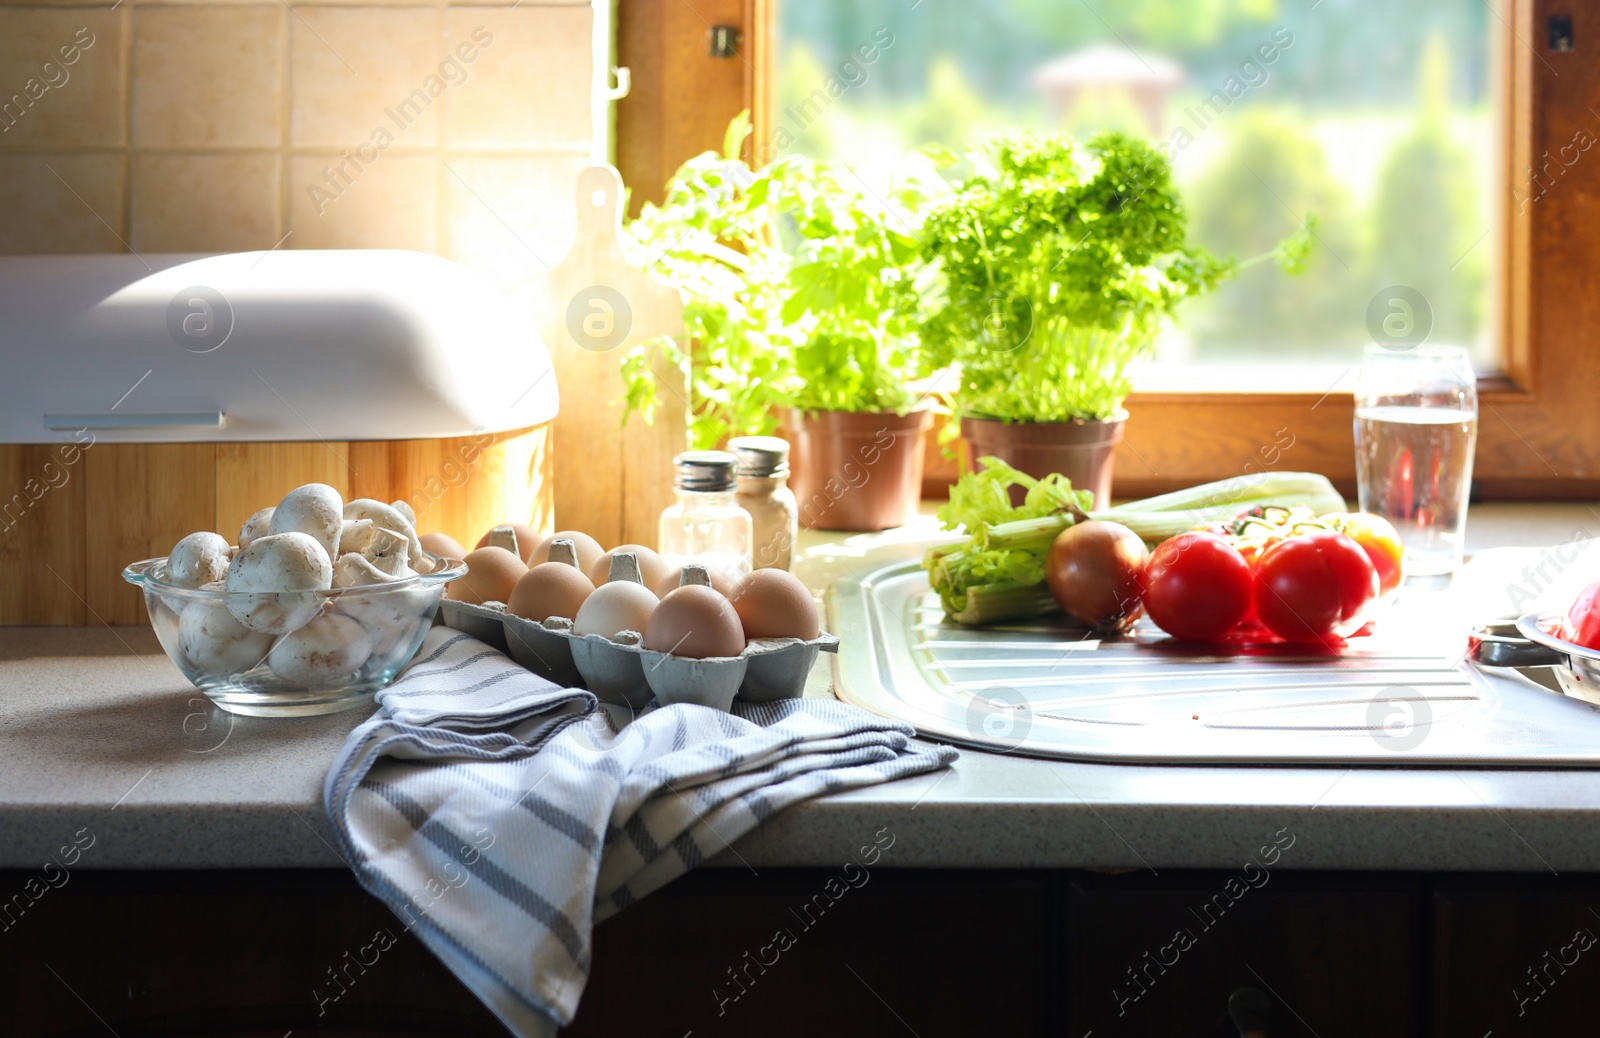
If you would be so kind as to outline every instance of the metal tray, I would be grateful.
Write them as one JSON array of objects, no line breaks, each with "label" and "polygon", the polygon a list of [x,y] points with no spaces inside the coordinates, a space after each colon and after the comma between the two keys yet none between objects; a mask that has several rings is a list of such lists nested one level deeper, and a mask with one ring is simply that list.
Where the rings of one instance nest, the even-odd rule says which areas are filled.
[{"label": "metal tray", "polygon": [[918,563],[904,561],[837,580],[829,599],[830,627],[842,637],[834,674],[841,699],[910,723],[926,736],[981,748],[1041,757],[1136,763],[1437,765],[1584,767],[1600,765],[1600,710],[1550,691],[1513,671],[1482,672],[1465,661],[1467,627],[1460,593],[1405,589],[1385,605],[1371,636],[1353,639],[1343,656],[1292,646],[1239,646],[1237,653],[1177,644],[1144,621],[1123,637],[1102,639],[1062,618],[977,630],[947,623]]}]

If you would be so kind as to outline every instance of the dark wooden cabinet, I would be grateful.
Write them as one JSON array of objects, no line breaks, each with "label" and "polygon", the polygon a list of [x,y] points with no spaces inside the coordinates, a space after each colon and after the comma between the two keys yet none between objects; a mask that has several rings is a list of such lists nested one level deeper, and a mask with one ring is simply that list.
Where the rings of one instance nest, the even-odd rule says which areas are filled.
[{"label": "dark wooden cabinet", "polygon": [[881,869],[834,900],[823,889],[834,872],[762,869],[758,874],[697,872],[597,928],[594,971],[575,1024],[563,1033],[573,1038],[658,1034],[672,1038],[753,1035],[783,1038],[865,1034],[936,1036],[1002,1035],[1019,1038],[1054,1034],[1055,978],[1060,976],[1054,886],[1048,874],[894,872]]},{"label": "dark wooden cabinet", "polygon": [[[101,873],[77,869],[60,889],[48,889],[0,934],[0,1035],[10,1037],[98,1035],[227,1038],[283,1038],[286,1031],[332,1038],[410,1038],[506,1034],[475,998],[380,904],[362,892],[348,873],[318,871],[248,872]],[[0,873],[0,891],[20,891],[29,874]],[[381,953],[373,939],[382,930],[395,938]]]},{"label": "dark wooden cabinet", "polygon": [[1593,877],[1521,877],[1514,879],[1469,877],[1440,881],[1432,892],[1433,995],[1432,1011],[1438,1035],[1509,1038],[1600,1034],[1600,883]]},{"label": "dark wooden cabinet", "polygon": [[1420,1034],[1419,996],[1425,971],[1421,956],[1421,883],[1403,878],[1312,876],[1258,869],[1245,873],[1141,873],[1118,877],[1078,877],[1069,882],[1067,928],[1068,1034],[1239,1036],[1227,1013],[1230,995],[1247,988],[1261,993],[1270,1038],[1359,1035],[1365,1038],[1401,1038]]},{"label": "dark wooden cabinet", "polygon": [[[1127,873],[895,870],[879,866],[867,876],[815,869],[699,870],[597,928],[593,975],[567,1038],[861,1035],[1186,1036],[1236,1038],[1228,998],[1255,999],[1268,1037],[1562,1038],[1600,1034],[1600,877],[1485,876],[1234,871]],[[15,916],[0,931],[0,1037],[151,1038],[415,1038],[504,1035],[506,1030],[392,916],[344,874],[329,871],[102,873],[80,870]],[[29,874],[0,872],[0,891],[23,889]]]}]

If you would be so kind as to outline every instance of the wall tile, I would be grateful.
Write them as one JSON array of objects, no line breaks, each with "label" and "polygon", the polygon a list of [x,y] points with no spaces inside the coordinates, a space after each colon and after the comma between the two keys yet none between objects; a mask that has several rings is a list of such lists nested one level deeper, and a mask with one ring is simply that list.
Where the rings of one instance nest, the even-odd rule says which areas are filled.
[{"label": "wall tile", "polygon": [[282,53],[283,26],[290,13],[281,4],[272,6],[206,7],[139,7],[134,11],[134,71],[133,144],[141,146],[194,148],[208,146],[239,147],[276,147],[281,143]]},{"label": "wall tile", "polygon": [[139,252],[225,252],[272,248],[282,232],[278,231],[280,160],[276,154],[171,155],[145,154],[132,158],[132,247]]},{"label": "wall tile", "polygon": [[126,251],[118,236],[123,235],[125,158],[119,153],[81,154],[0,155],[0,225],[0,254],[117,253]]},{"label": "wall tile", "polygon": [[336,172],[331,185],[323,172],[341,162],[340,157],[296,156],[289,160],[289,229],[293,233],[284,246],[295,248],[395,248],[434,252],[437,242],[439,161],[431,156],[410,156],[374,151],[372,163],[362,166],[352,160],[344,162],[343,177]]},{"label": "wall tile", "polygon": [[0,8],[0,148],[35,147],[114,147],[124,144],[122,14],[105,9],[76,10]]},{"label": "wall tile", "polygon": [[376,137],[380,128],[405,148],[430,147],[437,143],[442,98],[449,88],[439,69],[446,56],[439,12],[435,9],[300,7],[292,31],[292,85],[291,144],[296,147],[353,148]]},{"label": "wall tile", "polygon": [[445,254],[481,271],[508,289],[557,265],[571,246],[575,230],[574,196],[576,175],[589,164],[586,157],[489,158],[457,155],[448,159],[445,177],[446,221],[450,235]]},{"label": "wall tile", "polygon": [[[452,254],[509,286],[541,273],[567,251],[573,232],[572,184],[589,151],[592,11],[587,1],[482,0],[454,7],[446,0],[324,0],[291,8],[273,0],[23,0],[0,0],[0,106],[33,77],[50,86],[17,116],[0,120],[0,253],[245,250],[271,247],[289,229],[288,248],[400,247]],[[82,28],[95,40],[72,65],[45,68]],[[430,102],[407,117],[399,105],[419,90]],[[449,148],[448,172],[432,149]],[[330,186],[323,175],[330,166],[343,168]]]},{"label": "wall tile", "polygon": [[[453,146],[564,146],[587,149],[592,132],[590,98],[592,69],[592,11],[586,7],[528,7],[517,9],[486,7],[455,7],[446,13],[451,50],[464,43],[478,48],[475,59],[466,66],[467,80],[449,93],[449,143]],[[493,38],[488,47],[480,44],[484,31]]]}]

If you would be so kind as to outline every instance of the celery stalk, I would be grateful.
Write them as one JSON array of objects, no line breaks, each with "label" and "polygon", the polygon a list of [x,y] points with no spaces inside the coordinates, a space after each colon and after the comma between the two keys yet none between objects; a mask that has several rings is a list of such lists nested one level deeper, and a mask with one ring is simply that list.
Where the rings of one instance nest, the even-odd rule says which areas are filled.
[{"label": "celery stalk", "polygon": [[1019,582],[973,586],[967,590],[963,607],[950,615],[952,620],[965,625],[980,626],[1008,619],[1041,615],[1059,611],[1059,607],[1045,584],[1023,584]]}]

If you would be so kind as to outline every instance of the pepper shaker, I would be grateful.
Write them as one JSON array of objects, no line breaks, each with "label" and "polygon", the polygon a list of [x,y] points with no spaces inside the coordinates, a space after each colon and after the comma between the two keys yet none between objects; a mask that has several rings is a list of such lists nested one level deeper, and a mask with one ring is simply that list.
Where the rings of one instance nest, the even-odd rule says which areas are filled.
[{"label": "pepper shaker", "polygon": [[768,436],[748,436],[729,440],[728,448],[736,457],[737,501],[752,517],[753,569],[773,568],[787,570],[791,569],[793,548],[798,534],[798,509],[796,497],[787,484],[789,443],[781,438]]}]

